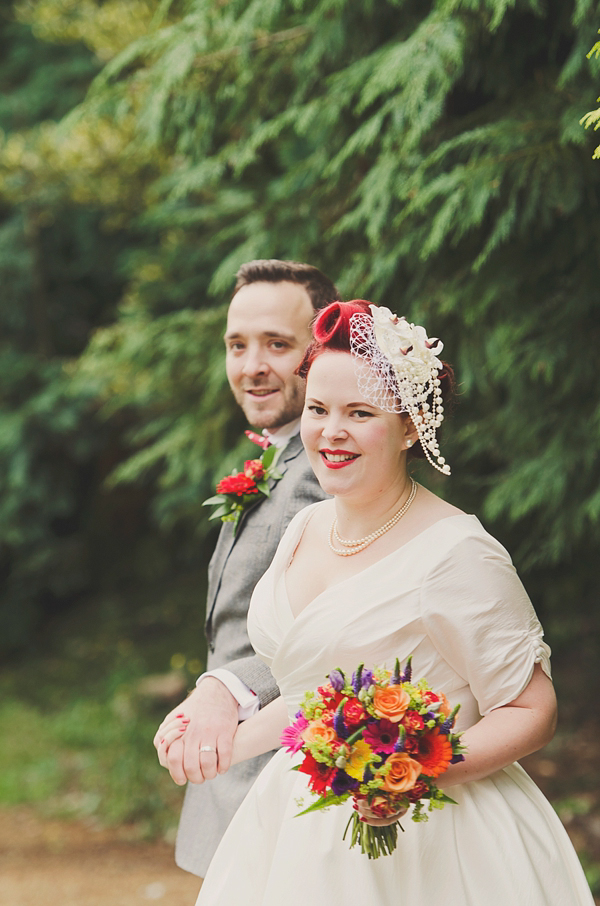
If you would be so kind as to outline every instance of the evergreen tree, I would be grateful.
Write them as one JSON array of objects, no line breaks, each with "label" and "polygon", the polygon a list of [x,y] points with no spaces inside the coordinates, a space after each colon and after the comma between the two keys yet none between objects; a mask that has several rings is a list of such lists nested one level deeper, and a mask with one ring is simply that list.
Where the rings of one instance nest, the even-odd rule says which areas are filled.
[{"label": "evergreen tree", "polygon": [[103,475],[98,458],[109,442],[110,431],[94,418],[94,401],[88,392],[74,394],[64,366],[84,351],[92,328],[111,321],[124,284],[114,265],[120,248],[118,236],[105,234],[98,206],[77,204],[66,192],[51,157],[43,154],[43,144],[61,119],[82,100],[101,63],[81,44],[64,45],[38,42],[29,26],[15,21],[6,3],[0,11],[0,282],[2,289],[0,308],[0,650],[27,642],[43,611],[50,612],[76,599],[92,580],[93,549],[86,521]]},{"label": "evergreen tree", "polygon": [[[296,257],[316,263],[337,279],[346,294],[384,303],[442,335],[460,378],[461,402],[446,440],[455,475],[441,490],[458,503],[478,512],[515,554],[543,611],[554,611],[557,625],[589,621],[596,595],[588,558],[598,541],[600,498],[595,451],[600,437],[594,356],[598,330],[597,303],[599,236],[596,216],[600,176],[579,121],[593,95],[598,63],[585,60],[599,21],[595,3],[522,0],[355,3],[238,1],[220,7],[200,0],[187,3],[181,21],[162,27],[161,22],[104,67],[85,107],[135,117],[137,142],[171,156],[171,168],[154,186],[153,204],[144,221],[158,242],[145,253],[144,268],[150,279],[137,281],[133,309],[125,309],[118,332],[144,330],[132,311],[165,318],[168,305],[185,305],[185,291],[199,288],[217,299],[229,288],[235,267],[250,257]],[[163,453],[176,428],[173,421],[132,462],[127,478]],[[193,245],[198,280],[179,282],[179,251]],[[101,364],[99,345],[88,350],[99,368],[132,367],[122,345]],[[187,303],[196,309],[204,297],[190,292]],[[145,424],[151,412],[141,398],[140,415]],[[565,618],[565,597],[575,606]]]},{"label": "evergreen tree", "polygon": [[551,619],[553,636],[585,640],[587,656],[595,655],[591,633],[597,617],[593,554],[599,537],[600,493],[595,456],[600,432],[594,361],[598,330],[599,234],[597,215],[600,174],[580,120],[595,98],[599,61],[585,58],[598,30],[599,4],[586,0],[432,0],[387,0],[362,5],[343,0],[238,0],[216,5],[208,0],[147,3],[135,39],[121,43],[105,24],[122,3],[44,3],[18,3],[20,19],[51,40],[64,40],[74,18],[78,40],[103,51],[104,65],[85,100],[57,128],[27,135],[29,185],[18,184],[19,153],[8,142],[0,156],[5,196],[19,211],[41,196],[51,213],[57,188],[64,203],[103,211],[105,228],[122,230],[121,272],[126,282],[120,307],[97,332],[72,371],[74,389],[99,401],[108,425],[116,425],[123,454],[111,480],[141,484],[153,494],[154,513],[165,528],[184,524],[188,535],[207,523],[200,505],[214,477],[231,465],[233,411],[225,385],[219,339],[225,302],[237,265],[253,257],[291,257],[316,263],[338,282],[345,294],[379,301],[442,336],[460,381],[460,404],[444,438],[454,477],[425,479],[458,504],[478,514],[510,547],[543,616]]}]

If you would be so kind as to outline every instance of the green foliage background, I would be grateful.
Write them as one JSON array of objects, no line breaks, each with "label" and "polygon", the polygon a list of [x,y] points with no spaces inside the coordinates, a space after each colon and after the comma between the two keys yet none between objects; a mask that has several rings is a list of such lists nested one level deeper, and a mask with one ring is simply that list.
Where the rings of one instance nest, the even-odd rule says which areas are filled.
[{"label": "green foliage background", "polygon": [[297,258],[321,266],[347,295],[383,303],[441,335],[460,382],[460,403],[444,437],[453,478],[420,477],[461,507],[476,513],[512,553],[557,652],[558,680],[564,699],[598,679],[598,598],[595,566],[600,535],[598,350],[600,265],[600,166],[592,158],[594,140],[579,123],[598,95],[600,59],[587,56],[600,26],[600,4],[587,0],[257,0],[84,0],[20,0],[0,3],[0,645],[13,668],[28,654],[60,649],[64,634],[95,635],[106,618],[142,650],[138,673],[165,668],[174,649],[199,658],[202,598],[199,583],[212,541],[201,505],[215,478],[239,461],[243,426],[226,389],[221,349],[224,309],[238,264],[253,257]]}]

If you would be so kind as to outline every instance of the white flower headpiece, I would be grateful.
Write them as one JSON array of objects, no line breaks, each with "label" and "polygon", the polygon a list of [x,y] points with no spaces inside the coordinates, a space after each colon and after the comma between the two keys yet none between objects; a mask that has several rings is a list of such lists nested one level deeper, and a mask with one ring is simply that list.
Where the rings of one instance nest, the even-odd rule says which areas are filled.
[{"label": "white flower headpiece", "polygon": [[437,357],[444,347],[438,338],[428,339],[425,328],[410,323],[403,317],[398,317],[385,307],[370,305],[372,315],[357,313],[350,318],[350,336],[351,352],[355,356],[359,389],[369,403],[388,412],[407,413],[415,425],[424,454],[431,465],[443,474],[450,475],[450,468],[441,455],[436,433],[443,420],[444,411],[439,373],[444,366]]}]

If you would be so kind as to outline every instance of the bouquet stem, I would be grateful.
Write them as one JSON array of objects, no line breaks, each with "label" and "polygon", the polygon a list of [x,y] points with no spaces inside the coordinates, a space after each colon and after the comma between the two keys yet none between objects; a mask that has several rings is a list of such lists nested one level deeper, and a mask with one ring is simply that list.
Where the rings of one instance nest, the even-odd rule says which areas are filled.
[{"label": "bouquet stem", "polygon": [[390,855],[397,848],[398,829],[405,831],[399,821],[386,826],[373,826],[361,820],[358,813],[354,811],[347,824],[343,837],[345,840],[351,826],[350,849],[359,844],[362,853],[367,855],[369,859],[376,859],[383,855]]}]

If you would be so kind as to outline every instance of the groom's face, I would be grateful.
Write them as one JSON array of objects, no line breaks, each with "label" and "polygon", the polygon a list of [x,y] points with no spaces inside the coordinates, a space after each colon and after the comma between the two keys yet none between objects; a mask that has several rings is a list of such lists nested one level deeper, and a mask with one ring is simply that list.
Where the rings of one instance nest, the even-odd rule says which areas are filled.
[{"label": "groom's face", "polygon": [[242,287],[234,296],[229,308],[225,338],[226,352],[226,367],[229,383],[236,400],[243,410],[250,424],[260,429],[281,427],[301,415],[304,401],[305,383],[294,373],[301,361],[311,337],[309,326],[314,314],[310,297],[302,286],[289,282],[255,282]]}]

